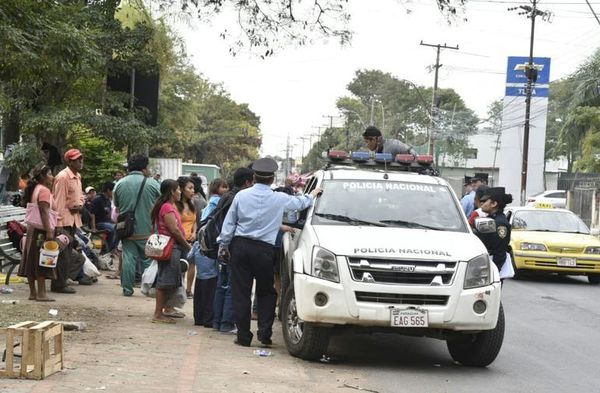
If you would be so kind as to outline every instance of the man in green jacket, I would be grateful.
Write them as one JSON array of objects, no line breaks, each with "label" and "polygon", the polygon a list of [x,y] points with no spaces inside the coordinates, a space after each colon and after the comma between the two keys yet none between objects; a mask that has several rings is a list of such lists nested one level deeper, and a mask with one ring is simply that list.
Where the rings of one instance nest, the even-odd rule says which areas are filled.
[{"label": "man in green jacket", "polygon": [[135,210],[135,219],[134,232],[132,236],[122,240],[123,258],[123,263],[121,277],[121,285],[125,296],[133,295],[133,285],[137,274],[141,277],[142,272],[151,264],[151,259],[147,258],[144,251],[145,244],[152,231],[152,225],[150,213],[155,202],[160,195],[160,186],[150,175],[148,168],[148,157],[136,154],[130,157],[128,161],[128,175],[117,182],[113,193],[114,197],[114,203],[120,214],[134,211],[138,193],[144,179],[147,179],[142,190],[139,201]]}]

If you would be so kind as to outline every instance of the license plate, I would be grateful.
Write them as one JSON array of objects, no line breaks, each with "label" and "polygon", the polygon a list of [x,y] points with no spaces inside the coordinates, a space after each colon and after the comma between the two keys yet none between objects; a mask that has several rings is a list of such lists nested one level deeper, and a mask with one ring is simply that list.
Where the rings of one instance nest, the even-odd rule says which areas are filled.
[{"label": "license plate", "polygon": [[570,267],[576,267],[576,258],[562,257],[558,257],[557,261],[557,265],[559,266]]},{"label": "license plate", "polygon": [[427,311],[422,310],[410,309],[391,309],[391,317],[390,326],[395,327],[428,327],[428,315]]}]

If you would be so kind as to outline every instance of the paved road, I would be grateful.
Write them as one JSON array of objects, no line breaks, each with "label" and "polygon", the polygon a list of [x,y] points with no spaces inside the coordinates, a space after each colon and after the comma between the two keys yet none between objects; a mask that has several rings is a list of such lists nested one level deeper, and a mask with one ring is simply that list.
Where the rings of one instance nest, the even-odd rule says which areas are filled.
[{"label": "paved road", "polygon": [[[78,393],[92,391],[140,393],[253,392],[293,393],[428,392],[600,392],[600,286],[590,286],[585,278],[547,278],[524,281],[506,281],[504,300],[507,328],[503,347],[497,360],[487,369],[474,369],[456,365],[449,356],[444,342],[432,339],[383,335],[334,337],[330,347],[331,363],[310,363],[289,356],[282,343],[281,326],[276,324],[272,357],[257,357],[253,352],[256,348],[242,348],[232,344],[233,337],[195,326],[189,316],[172,326],[150,324],[154,301],[136,294],[124,299],[114,281],[101,279],[98,285],[78,288],[78,295],[56,295],[57,301],[47,307],[62,310],[67,306],[84,305],[98,310],[99,317],[89,320],[89,330],[83,333],[67,332],[65,347],[66,369],[42,381],[0,380],[0,393]],[[29,308],[26,285],[17,286],[13,298],[22,299],[19,307]],[[186,304],[185,311],[191,316],[191,304]]]},{"label": "paved road", "polygon": [[547,276],[507,281],[504,287],[503,301],[506,315],[506,329],[503,347],[496,361],[486,369],[467,368],[454,364],[447,351],[445,343],[434,339],[399,337],[385,335],[337,337],[330,348],[331,352],[339,357],[339,364],[361,373],[360,387],[380,392],[583,392],[600,391],[600,286],[589,285],[585,277],[565,277]]}]

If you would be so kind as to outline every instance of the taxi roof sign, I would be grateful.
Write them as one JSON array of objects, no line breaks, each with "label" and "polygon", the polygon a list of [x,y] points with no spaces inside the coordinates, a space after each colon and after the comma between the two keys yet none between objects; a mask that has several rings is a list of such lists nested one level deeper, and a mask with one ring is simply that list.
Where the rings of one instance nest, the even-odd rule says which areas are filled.
[{"label": "taxi roof sign", "polygon": [[535,208],[546,209],[553,209],[554,207],[555,206],[551,203],[547,202],[536,202],[534,206]]}]

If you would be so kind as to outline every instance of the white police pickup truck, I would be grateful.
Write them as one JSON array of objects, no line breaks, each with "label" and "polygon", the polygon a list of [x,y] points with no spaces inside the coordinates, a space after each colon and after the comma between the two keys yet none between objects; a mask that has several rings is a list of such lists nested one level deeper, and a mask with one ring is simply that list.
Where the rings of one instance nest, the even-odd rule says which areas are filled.
[{"label": "white police pickup truck", "polygon": [[330,336],[348,331],[383,332],[432,337],[446,340],[451,357],[464,365],[484,367],[494,361],[501,347],[504,334],[504,317],[501,302],[501,288],[498,270],[490,261],[485,247],[472,232],[451,187],[441,178],[427,174],[431,172],[431,157],[399,155],[394,159],[383,154],[368,159],[361,151],[347,157],[342,151],[329,153],[330,161],[325,168],[316,172],[306,185],[306,193],[318,186],[324,191],[312,207],[302,213],[295,232],[284,237],[282,265],[282,291],[281,314],[284,340],[290,354],[306,360],[318,359],[326,352]]}]

